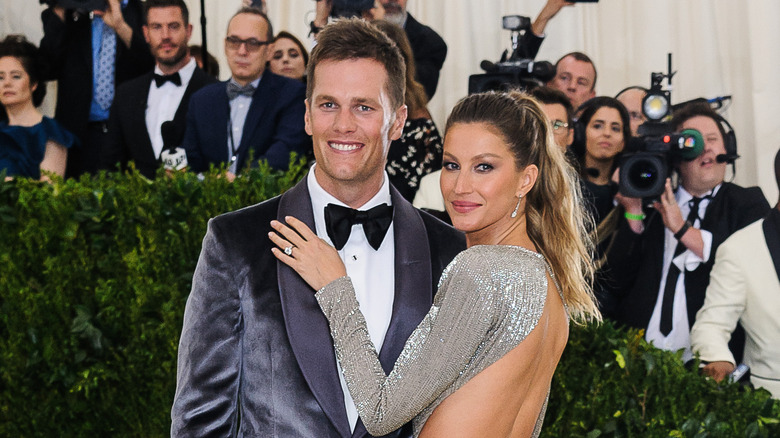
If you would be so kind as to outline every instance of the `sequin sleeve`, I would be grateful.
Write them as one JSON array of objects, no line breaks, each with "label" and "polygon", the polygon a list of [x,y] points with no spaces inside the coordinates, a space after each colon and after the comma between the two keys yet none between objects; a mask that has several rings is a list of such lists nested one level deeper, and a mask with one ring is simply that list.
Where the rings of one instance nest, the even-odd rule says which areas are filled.
[{"label": "sequin sleeve", "polygon": [[[395,430],[456,389],[456,380],[471,377],[497,358],[493,358],[487,363],[482,363],[477,359],[494,349],[496,342],[510,342],[509,350],[523,340],[539,319],[544,301],[532,293],[530,299],[536,300],[534,315],[524,315],[524,327],[516,327],[516,320],[508,325],[502,314],[512,312],[513,302],[530,298],[524,291],[530,284],[533,291],[546,290],[546,279],[543,266],[540,274],[526,282],[517,271],[505,276],[506,267],[492,259],[482,259],[481,255],[467,251],[459,255],[443,273],[436,299],[429,312],[407,341],[389,376],[385,375],[369,336],[364,317],[360,311],[350,279],[344,276],[324,287],[316,295],[322,309],[329,321],[339,363],[342,367],[347,385],[367,430],[373,435],[383,435]],[[500,325],[501,330],[515,332],[510,338],[496,339],[496,331]]]}]

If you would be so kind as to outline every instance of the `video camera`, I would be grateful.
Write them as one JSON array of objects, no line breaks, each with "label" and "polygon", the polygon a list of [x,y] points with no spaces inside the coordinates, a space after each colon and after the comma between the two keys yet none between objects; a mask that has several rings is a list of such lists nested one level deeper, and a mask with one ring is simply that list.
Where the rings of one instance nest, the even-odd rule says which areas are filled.
[{"label": "video camera", "polygon": [[[334,18],[349,17],[357,17],[361,16],[363,12],[372,9],[374,6],[374,0],[333,0],[330,16]],[[318,1],[325,1],[323,0],[315,0]]]},{"label": "video camera", "polygon": [[516,88],[528,89],[542,85],[554,77],[556,72],[555,66],[547,61],[537,61],[519,56],[518,49],[521,34],[530,31],[531,21],[529,17],[517,15],[503,16],[502,23],[503,29],[511,31],[512,52],[511,56],[505,50],[499,62],[495,63],[484,59],[479,66],[484,70],[486,74],[476,74],[469,77],[468,93],[470,94],[493,90],[504,91]]},{"label": "video camera", "polygon": [[671,67],[671,54],[669,54],[669,66],[668,73],[651,73],[651,86],[642,102],[642,112],[648,120],[638,127],[638,136],[630,140],[625,154],[620,166],[619,181],[619,192],[624,196],[636,198],[656,198],[664,191],[666,178],[670,175],[675,163],[693,160],[703,152],[704,146],[703,138],[697,130],[689,129],[675,133],[667,119],[671,114],[672,108],[669,91],[662,88],[661,83],[665,78],[670,86],[673,74]]}]

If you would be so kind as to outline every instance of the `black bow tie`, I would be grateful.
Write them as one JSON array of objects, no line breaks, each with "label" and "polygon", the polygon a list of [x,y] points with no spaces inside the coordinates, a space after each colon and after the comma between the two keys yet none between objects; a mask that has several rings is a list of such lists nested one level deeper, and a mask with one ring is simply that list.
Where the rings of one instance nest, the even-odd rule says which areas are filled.
[{"label": "black bow tie", "polygon": [[392,221],[393,206],[382,204],[365,211],[361,211],[333,204],[328,204],[325,208],[326,231],[332,242],[337,250],[341,250],[344,246],[349,238],[353,224],[362,224],[365,234],[370,245],[377,251],[383,240]]},{"label": "black bow tie", "polygon": [[165,82],[169,81],[177,86],[181,86],[181,78],[178,72],[168,75],[164,75],[154,74],[154,80],[158,88],[162,86]]},{"label": "black bow tie", "polygon": [[227,94],[230,101],[240,95],[252,97],[255,90],[255,87],[250,84],[243,86],[238,85],[231,80],[227,84]]}]

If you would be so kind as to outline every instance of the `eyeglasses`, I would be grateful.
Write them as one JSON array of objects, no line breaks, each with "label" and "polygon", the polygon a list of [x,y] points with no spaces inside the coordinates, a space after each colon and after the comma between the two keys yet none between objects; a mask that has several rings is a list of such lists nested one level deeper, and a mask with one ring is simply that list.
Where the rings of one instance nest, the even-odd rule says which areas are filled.
[{"label": "eyeglasses", "polygon": [[260,41],[256,39],[252,38],[248,39],[241,39],[237,37],[233,36],[229,36],[225,38],[227,48],[231,50],[237,50],[244,44],[248,52],[255,52],[259,50],[263,45],[269,44],[269,41]]},{"label": "eyeglasses", "polygon": [[555,120],[552,125],[554,131],[558,132],[561,128],[565,128],[564,129],[569,127],[569,124],[560,120]]}]

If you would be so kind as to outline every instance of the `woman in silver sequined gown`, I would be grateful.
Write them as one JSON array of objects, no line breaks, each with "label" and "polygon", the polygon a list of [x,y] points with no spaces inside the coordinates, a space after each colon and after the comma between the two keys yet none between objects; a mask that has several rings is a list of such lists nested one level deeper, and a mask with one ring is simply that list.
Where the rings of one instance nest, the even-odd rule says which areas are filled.
[{"label": "woman in silver sequined gown", "polygon": [[578,320],[600,319],[590,288],[593,269],[590,260],[591,243],[587,239],[577,182],[559,148],[554,145],[548,121],[536,101],[521,92],[479,94],[466,97],[457,104],[447,122],[441,188],[453,225],[465,233],[469,248],[456,257],[442,274],[433,306],[408,341],[389,375],[384,374],[350,282],[338,253],[295,218],[286,218],[288,227],[274,220],[272,240],[289,254],[274,248],[276,257],[296,270],[317,292],[316,297],[329,322],[337,354],[348,387],[367,430],[374,435],[385,435],[413,419],[415,437],[481,436],[508,437],[539,436],[551,380],[566,343],[570,316]]}]

